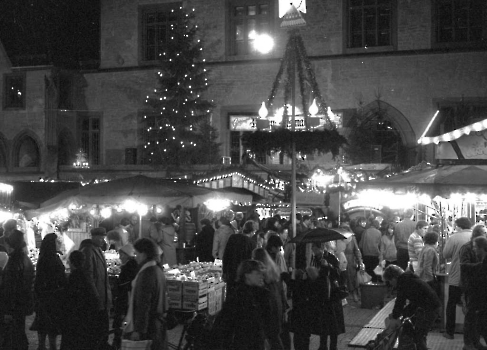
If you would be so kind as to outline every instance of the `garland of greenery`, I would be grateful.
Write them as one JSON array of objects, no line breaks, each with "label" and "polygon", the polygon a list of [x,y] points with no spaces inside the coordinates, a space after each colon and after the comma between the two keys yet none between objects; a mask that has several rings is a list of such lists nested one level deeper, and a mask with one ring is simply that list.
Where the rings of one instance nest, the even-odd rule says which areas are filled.
[{"label": "garland of greenery", "polygon": [[[267,105],[272,109],[277,92],[283,83],[284,85],[284,105],[291,104],[290,98],[292,87],[293,77],[297,72],[298,81],[303,112],[308,112],[310,97],[315,97],[319,108],[318,114],[325,118],[329,128],[334,129],[335,125],[332,123],[327,114],[327,107],[322,96],[310,61],[307,55],[303,40],[296,28],[290,32],[284,55],[281,61],[280,67],[273,83],[271,91],[267,100]],[[284,110],[283,123],[287,122],[288,113],[286,107]],[[308,125],[308,117],[305,117],[306,123]],[[283,78],[284,71],[288,76]]]},{"label": "garland of greenery", "polygon": [[291,146],[294,140],[296,152],[303,154],[312,154],[316,152],[320,154],[331,152],[334,157],[338,155],[340,147],[348,141],[334,129],[333,130],[299,131],[294,132],[288,129],[280,128],[272,132],[260,131],[256,131],[252,133],[244,133],[242,137],[245,144],[249,145],[252,151],[256,153],[264,153],[269,154],[272,152],[280,151],[289,156],[292,154]]}]

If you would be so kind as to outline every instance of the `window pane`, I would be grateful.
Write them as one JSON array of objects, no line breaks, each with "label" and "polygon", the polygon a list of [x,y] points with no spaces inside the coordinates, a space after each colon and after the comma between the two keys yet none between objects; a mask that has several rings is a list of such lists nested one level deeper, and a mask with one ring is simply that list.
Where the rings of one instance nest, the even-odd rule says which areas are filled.
[{"label": "window pane", "polygon": [[269,6],[266,4],[262,5],[259,5],[259,14],[264,15],[270,14],[269,13]]},{"label": "window pane", "polygon": [[240,6],[239,7],[235,7],[235,16],[244,16],[245,14],[245,8]]},{"label": "window pane", "polygon": [[237,24],[236,23],[235,30],[235,40],[239,41],[244,39],[244,31],[243,24],[241,23]]},{"label": "window pane", "polygon": [[255,16],[257,13],[255,4],[254,6],[248,6],[248,15],[251,16]]}]

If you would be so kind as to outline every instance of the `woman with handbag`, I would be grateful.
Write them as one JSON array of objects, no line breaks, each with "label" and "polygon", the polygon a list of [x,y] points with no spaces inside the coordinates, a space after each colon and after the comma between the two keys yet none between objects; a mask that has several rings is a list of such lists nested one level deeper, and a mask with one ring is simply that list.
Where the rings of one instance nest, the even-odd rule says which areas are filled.
[{"label": "woman with handbag", "polygon": [[[126,318],[126,326],[124,329],[124,338],[139,342],[145,343],[147,349],[158,350],[163,350],[167,349],[167,337],[164,317],[168,309],[168,304],[165,275],[162,268],[158,262],[158,250],[156,245],[150,238],[141,238],[134,243],[135,254],[135,258],[139,266],[139,270],[135,278],[132,282],[132,289],[129,300],[129,307]],[[128,341],[122,340],[122,350],[127,342]]]},{"label": "woman with handbag", "polygon": [[63,295],[66,284],[65,268],[58,254],[61,244],[59,237],[54,233],[50,233],[45,236],[41,243],[34,284],[35,306],[36,315],[33,324],[32,330],[36,330],[38,334],[38,350],[45,350],[46,335],[49,340],[49,350],[57,350],[56,339],[61,332],[62,318],[62,304],[61,299]]},{"label": "woman with handbag", "polygon": [[0,310],[3,317],[3,329],[5,337],[0,345],[0,349],[23,350],[28,350],[28,342],[25,330],[25,318],[33,313],[33,295],[34,267],[25,250],[26,246],[23,233],[18,230],[14,230],[5,240],[5,244],[9,255],[9,259],[3,273],[2,283],[0,287]]}]

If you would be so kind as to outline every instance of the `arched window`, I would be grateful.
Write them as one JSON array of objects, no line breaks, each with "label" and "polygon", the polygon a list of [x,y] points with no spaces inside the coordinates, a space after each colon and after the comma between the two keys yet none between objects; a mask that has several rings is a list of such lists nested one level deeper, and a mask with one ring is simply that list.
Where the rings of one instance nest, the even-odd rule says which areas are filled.
[{"label": "arched window", "polygon": [[29,136],[24,136],[18,143],[19,146],[17,150],[16,166],[21,168],[34,167],[39,167],[40,163],[40,156],[39,149],[37,144],[33,138]]}]

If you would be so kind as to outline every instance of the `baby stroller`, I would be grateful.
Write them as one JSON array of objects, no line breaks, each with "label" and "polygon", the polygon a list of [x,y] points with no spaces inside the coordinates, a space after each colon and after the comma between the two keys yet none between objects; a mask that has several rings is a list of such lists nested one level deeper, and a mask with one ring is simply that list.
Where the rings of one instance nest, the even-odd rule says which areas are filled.
[{"label": "baby stroller", "polygon": [[383,331],[377,335],[376,339],[369,341],[366,346],[366,350],[390,350],[394,349],[397,340],[399,340],[398,350],[416,350],[416,345],[414,342],[414,319],[415,315],[410,316],[402,318],[400,327],[394,329],[392,328],[387,328]]}]

